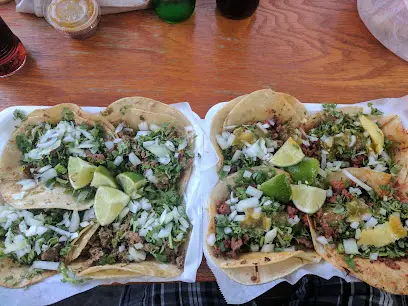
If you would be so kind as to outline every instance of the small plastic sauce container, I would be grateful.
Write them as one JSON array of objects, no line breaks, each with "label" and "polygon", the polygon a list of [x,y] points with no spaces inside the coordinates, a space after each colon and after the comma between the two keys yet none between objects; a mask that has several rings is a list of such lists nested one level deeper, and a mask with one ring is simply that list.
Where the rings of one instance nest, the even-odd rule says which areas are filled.
[{"label": "small plastic sauce container", "polygon": [[44,15],[49,24],[50,24],[57,30],[67,34],[76,39],[85,39],[93,35],[95,32],[101,16],[101,11],[98,3],[94,0],[47,0],[44,5]]}]

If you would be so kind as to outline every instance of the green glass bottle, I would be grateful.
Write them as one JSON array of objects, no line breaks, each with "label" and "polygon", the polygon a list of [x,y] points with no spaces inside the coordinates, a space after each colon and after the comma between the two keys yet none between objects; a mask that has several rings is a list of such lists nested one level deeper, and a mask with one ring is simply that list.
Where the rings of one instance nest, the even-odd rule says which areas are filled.
[{"label": "green glass bottle", "polygon": [[168,23],[177,23],[185,20],[189,18],[192,14],[194,12],[196,0],[153,0],[153,5],[155,9],[157,15],[163,20]]}]

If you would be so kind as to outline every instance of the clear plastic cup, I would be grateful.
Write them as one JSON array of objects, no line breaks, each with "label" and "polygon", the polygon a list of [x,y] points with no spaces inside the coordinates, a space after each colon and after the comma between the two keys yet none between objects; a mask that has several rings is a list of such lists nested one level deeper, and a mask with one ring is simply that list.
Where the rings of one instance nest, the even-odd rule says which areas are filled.
[{"label": "clear plastic cup", "polygon": [[95,0],[46,0],[44,6],[44,15],[49,24],[53,26],[57,30],[70,36],[75,39],[85,39],[93,35],[95,32],[101,16],[101,10],[98,4]]}]

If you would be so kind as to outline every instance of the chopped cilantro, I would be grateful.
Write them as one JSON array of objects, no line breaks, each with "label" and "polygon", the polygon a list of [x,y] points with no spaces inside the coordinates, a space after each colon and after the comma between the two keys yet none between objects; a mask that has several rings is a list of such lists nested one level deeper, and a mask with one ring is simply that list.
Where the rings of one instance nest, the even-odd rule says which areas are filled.
[{"label": "chopped cilantro", "polygon": [[13,115],[13,119],[16,120],[21,119],[19,120],[24,121],[28,118],[27,117],[23,111],[19,109],[15,109],[17,110],[14,110]]},{"label": "chopped cilantro", "polygon": [[374,107],[372,103],[370,103],[372,102],[368,103],[368,107],[372,108],[371,109],[371,115],[383,115],[384,113],[378,109]]},{"label": "chopped cilantro", "polygon": [[64,108],[62,112],[62,116],[63,120],[68,121],[73,121],[74,119],[74,113],[68,108]]},{"label": "chopped cilantro", "polygon": [[344,259],[347,264],[352,271],[357,272],[355,263],[353,259],[350,255],[344,255]]}]

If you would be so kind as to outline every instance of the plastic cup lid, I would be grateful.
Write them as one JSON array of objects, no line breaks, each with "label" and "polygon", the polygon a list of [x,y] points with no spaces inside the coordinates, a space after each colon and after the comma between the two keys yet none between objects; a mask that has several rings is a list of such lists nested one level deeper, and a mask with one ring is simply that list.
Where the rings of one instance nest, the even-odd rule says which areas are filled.
[{"label": "plastic cup lid", "polygon": [[99,7],[95,0],[51,0],[44,8],[44,15],[49,23],[56,29],[66,32],[74,32],[83,30],[90,26],[98,17],[100,13]]}]

